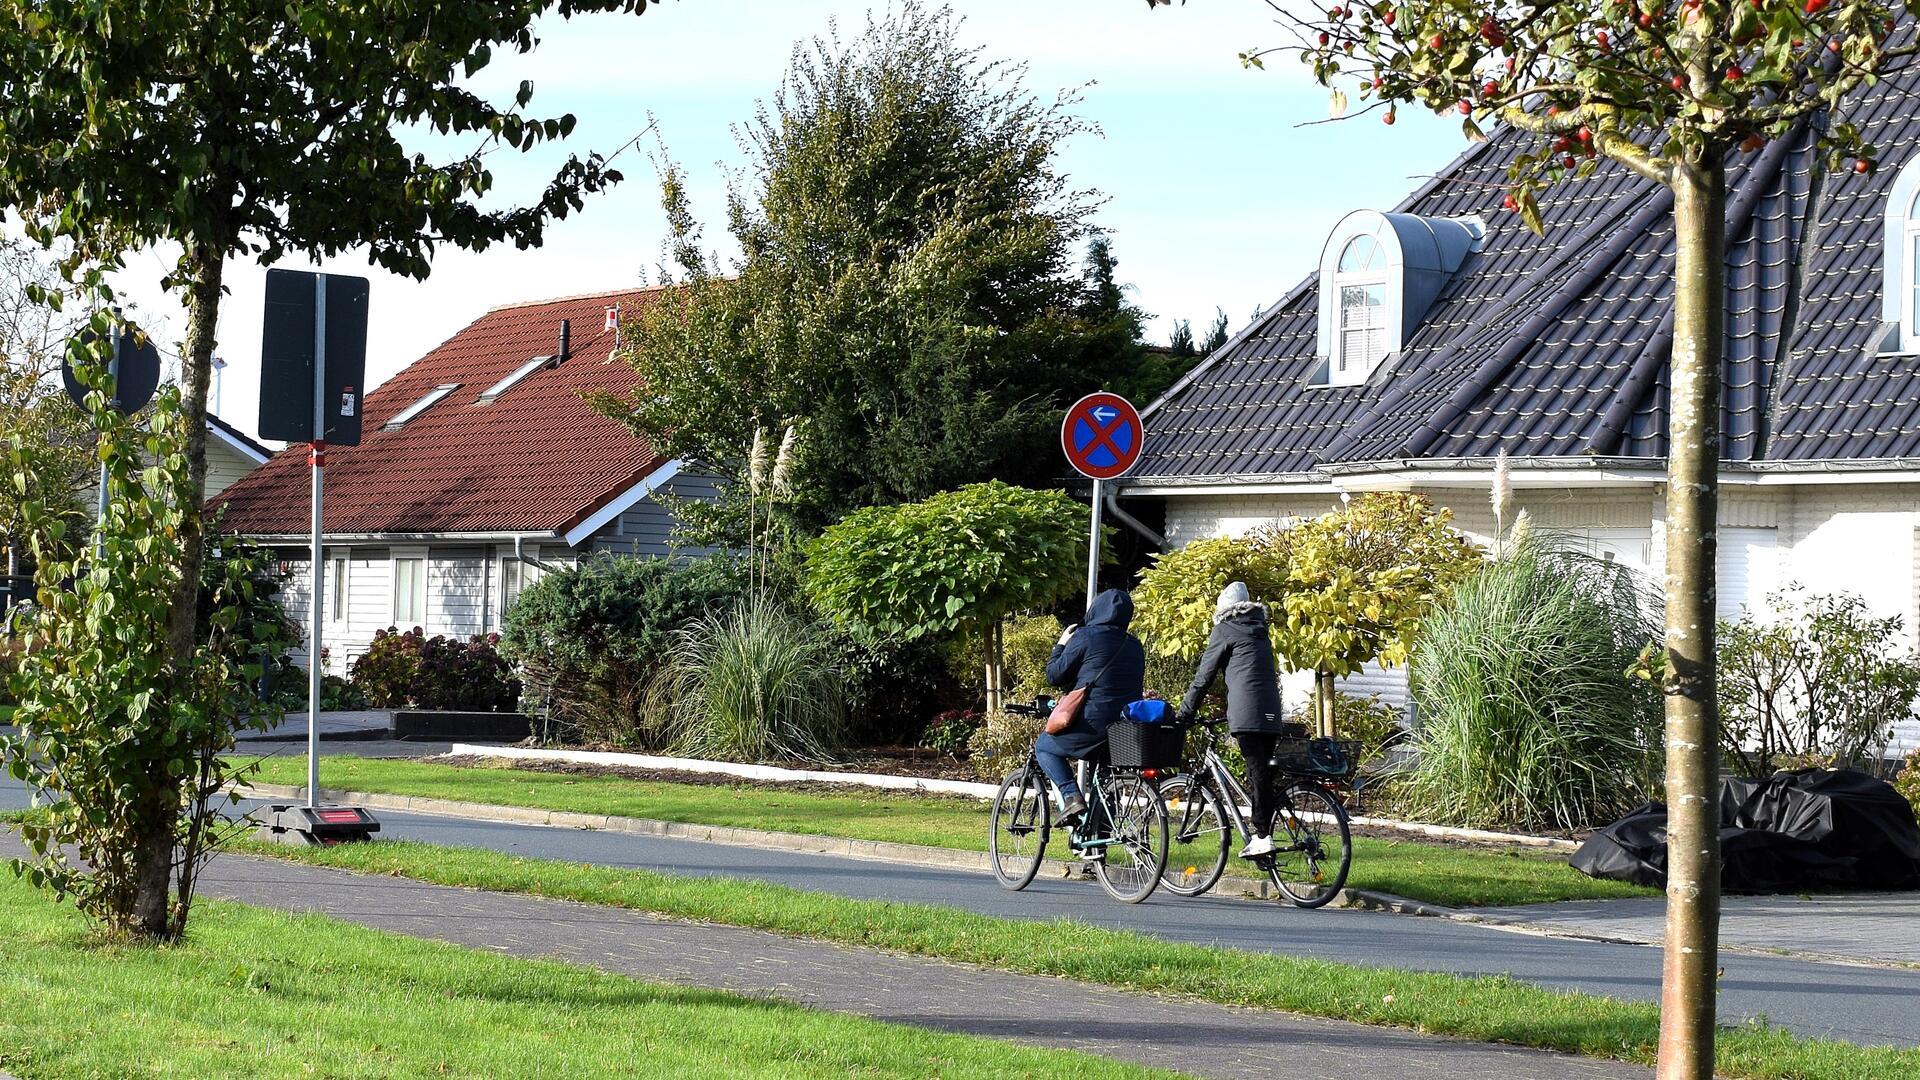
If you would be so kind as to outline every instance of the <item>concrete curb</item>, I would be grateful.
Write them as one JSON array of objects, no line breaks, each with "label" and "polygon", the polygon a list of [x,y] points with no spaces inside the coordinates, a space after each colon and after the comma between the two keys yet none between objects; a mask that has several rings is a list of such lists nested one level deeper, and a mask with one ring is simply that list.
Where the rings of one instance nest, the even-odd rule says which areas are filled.
[{"label": "concrete curb", "polygon": [[613,766],[729,776],[771,782],[820,782],[957,795],[991,800],[998,792],[998,784],[918,777],[825,770],[807,770],[633,753],[490,746],[454,743],[448,752],[452,755]]},{"label": "concrete curb", "polygon": [[[828,855],[895,864],[992,873],[988,853],[929,846],[655,820],[474,803],[423,797],[322,788],[319,801],[387,810],[469,818],[484,821],[678,839],[780,851]],[[1395,895],[1345,887],[1329,906],[1449,918],[1454,911]],[[1275,901],[1283,899],[1268,878],[1246,879],[1226,876],[1208,894],[1248,900]],[[250,784],[235,789],[243,798],[300,800],[306,798],[305,786]],[[1040,872],[1057,877],[1073,877],[1083,869],[1082,861],[1047,860]]]},{"label": "concrete curb", "polygon": [[[910,790],[991,799],[998,793],[996,784],[917,777],[824,770],[801,770],[729,762],[632,753],[476,745],[455,742],[447,753],[451,755],[628,767],[728,776],[770,782],[823,782],[897,790]],[[1349,820],[1356,825],[1393,829],[1428,836],[1572,851],[1579,847],[1577,840],[1527,835],[1352,815]]]}]

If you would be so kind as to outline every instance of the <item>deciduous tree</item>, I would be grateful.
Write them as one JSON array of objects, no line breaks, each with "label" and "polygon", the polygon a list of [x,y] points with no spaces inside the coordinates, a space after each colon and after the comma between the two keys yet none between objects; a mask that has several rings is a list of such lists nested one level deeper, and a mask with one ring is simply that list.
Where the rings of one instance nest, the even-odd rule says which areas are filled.
[{"label": "deciduous tree", "polygon": [[[173,598],[153,648],[149,708],[99,721],[120,724],[136,746],[167,735],[168,727],[141,719],[208,707],[194,672],[196,594],[202,558],[206,404],[215,331],[228,258],[248,254],[270,263],[289,253],[319,256],[359,249],[388,271],[424,278],[435,247],[535,246],[550,221],[580,208],[583,198],[619,178],[599,156],[569,158],[530,206],[490,205],[492,152],[524,151],[569,134],[573,118],[527,116],[533,88],[523,81],[510,103],[496,106],[469,89],[467,80],[492,62],[496,50],[530,51],[540,14],[644,10],[648,0],[517,0],[485,4],[420,4],[391,0],[344,4],[305,0],[0,0],[0,203],[20,211],[33,238],[62,246],[68,272],[104,299],[106,274],[126,250],[158,243],[179,251],[164,284],[181,294],[187,314],[181,377],[185,445],[167,496],[177,501],[166,561],[151,568],[168,576]],[[138,886],[114,901],[113,918],[146,935],[167,936],[177,814],[186,778],[174,759],[161,756],[139,786],[115,797],[145,803],[130,854]],[[408,137],[458,148],[442,163],[409,143]]]},{"label": "deciduous tree", "polygon": [[908,640],[966,629],[978,631],[987,643],[986,687],[989,710],[999,709],[1003,692],[1001,622],[1012,613],[1046,607],[1077,592],[1087,553],[1088,509],[1060,492],[1029,490],[991,481],[935,496],[918,503],[862,509],[826,529],[808,549],[804,586],[810,599],[831,621],[870,638]]},{"label": "deciduous tree", "polygon": [[1812,142],[1830,171],[1871,172],[1876,151],[1846,118],[1850,95],[1918,52],[1911,31],[1895,32],[1913,7],[1902,0],[1504,0],[1477,5],[1441,0],[1369,0],[1298,9],[1267,1],[1299,33],[1295,46],[1242,54],[1255,67],[1274,52],[1294,52],[1332,92],[1336,116],[1357,99],[1389,123],[1403,104],[1459,113],[1468,138],[1482,138],[1481,123],[1498,122],[1535,136],[1535,147],[1512,161],[1506,205],[1537,232],[1543,228],[1538,200],[1553,183],[1613,163],[1670,192],[1676,247],[1665,523],[1667,794],[1671,807],[1668,915],[1659,1066],[1662,1077],[1702,1079],[1712,1075],[1718,907],[1718,822],[1714,580],[1721,369],[1725,345],[1726,165],[1730,153],[1798,139]]},{"label": "deciduous tree", "polygon": [[755,428],[801,422],[808,438],[793,478],[793,512],[814,529],[862,506],[917,499],[976,480],[1047,483],[1061,471],[1053,445],[1061,407],[1128,369],[1137,329],[1109,276],[1091,290],[1072,262],[1097,199],[1072,187],[1058,167],[1059,148],[1085,127],[1069,110],[1072,95],[1041,100],[1023,85],[1020,69],[961,44],[953,12],[907,2],[847,43],[832,35],[797,47],[781,90],[742,131],[750,164],[728,203],[728,228],[743,255],[721,271],[706,253],[677,168],[666,168],[664,192],[677,287],[623,327],[623,354],[636,369],[639,387],[631,398],[601,398],[600,406],[656,446],[740,478]]},{"label": "deciduous tree", "polygon": [[1335,677],[1355,674],[1370,662],[1398,665],[1407,661],[1423,620],[1459,580],[1482,564],[1481,551],[1448,525],[1452,514],[1421,495],[1369,492],[1342,509],[1304,522],[1285,531],[1287,578],[1272,632],[1276,650],[1291,669],[1315,671],[1321,735],[1333,735]]}]

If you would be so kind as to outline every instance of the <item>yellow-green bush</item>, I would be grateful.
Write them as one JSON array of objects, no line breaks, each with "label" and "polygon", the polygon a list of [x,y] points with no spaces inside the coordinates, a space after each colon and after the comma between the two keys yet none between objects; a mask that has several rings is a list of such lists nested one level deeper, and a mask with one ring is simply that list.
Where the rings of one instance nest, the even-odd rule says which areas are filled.
[{"label": "yellow-green bush", "polygon": [[1267,528],[1244,538],[1213,538],[1198,540],[1176,550],[1157,555],[1133,592],[1135,614],[1132,627],[1151,655],[1193,661],[1203,651],[1212,627],[1212,618],[1218,595],[1231,581],[1243,581],[1256,601],[1274,605],[1284,595],[1288,565],[1286,532]]},{"label": "yellow-green bush", "polygon": [[1920,813],[1920,749],[1915,749],[1906,759],[1902,770],[1895,780],[1894,786]]}]

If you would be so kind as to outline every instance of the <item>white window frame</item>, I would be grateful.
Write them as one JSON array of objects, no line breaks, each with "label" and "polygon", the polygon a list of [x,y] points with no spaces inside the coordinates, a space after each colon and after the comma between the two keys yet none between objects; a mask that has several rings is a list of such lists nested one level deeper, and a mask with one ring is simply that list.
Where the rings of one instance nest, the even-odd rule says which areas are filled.
[{"label": "white window frame", "polygon": [[1916,290],[1920,288],[1920,159],[1903,168],[1889,189],[1883,209],[1883,273],[1882,318],[1891,331],[1878,346],[1880,350],[1909,355],[1920,354],[1920,312],[1916,305]]},{"label": "white window frame", "polygon": [[327,549],[326,556],[328,563],[328,622],[334,625],[343,625],[349,621],[351,612],[349,588],[353,552],[351,548]]},{"label": "white window frame", "polygon": [[[1364,385],[1384,361],[1399,351],[1405,271],[1397,233],[1383,215],[1363,210],[1344,217],[1330,235],[1321,260],[1319,339],[1327,366],[1325,380],[1316,384],[1327,388]],[[1380,355],[1349,364],[1342,324],[1344,290],[1350,288],[1379,288],[1378,329],[1381,343]],[[1376,251],[1366,267],[1342,271],[1339,263],[1351,245],[1364,237],[1373,241]]]},{"label": "white window frame", "polygon": [[383,430],[390,431],[397,430],[418,417],[460,388],[461,383],[448,383],[439,385],[386,422],[383,426]]},{"label": "white window frame", "polygon": [[549,355],[530,359],[488,388],[476,400],[476,405],[489,405],[535,371],[555,360]]},{"label": "white window frame", "polygon": [[[1920,305],[1916,305],[1916,291],[1920,291],[1920,191],[1916,191],[1908,201],[1902,220],[1902,240],[1899,267],[1889,275],[1889,285],[1900,288],[1902,310],[1901,325],[1901,346],[1904,353],[1920,352]],[[1904,275],[1904,280],[1894,278],[1894,274]]]},{"label": "white window frame", "polygon": [[[1391,351],[1389,322],[1393,288],[1388,270],[1384,266],[1346,272],[1336,271],[1331,279],[1332,329],[1328,380],[1330,385],[1358,385],[1363,383]],[[1381,302],[1377,305],[1362,305],[1362,310],[1373,308],[1377,325],[1357,329],[1379,334],[1381,347],[1379,355],[1350,364],[1347,352],[1348,327],[1344,324],[1346,312],[1345,295],[1348,289],[1379,289]],[[1378,257],[1384,259],[1384,251],[1378,247],[1378,238],[1374,238]],[[1361,237],[1349,239],[1348,244],[1357,242]]]},{"label": "white window frame", "polygon": [[[426,548],[394,548],[389,555],[392,571],[390,583],[390,615],[389,624],[404,633],[416,625],[427,631],[428,597],[428,585],[430,574],[430,560]],[[402,562],[417,561],[419,565],[419,575],[411,598],[417,605],[417,618],[402,619],[401,601],[402,575],[401,570]]]}]

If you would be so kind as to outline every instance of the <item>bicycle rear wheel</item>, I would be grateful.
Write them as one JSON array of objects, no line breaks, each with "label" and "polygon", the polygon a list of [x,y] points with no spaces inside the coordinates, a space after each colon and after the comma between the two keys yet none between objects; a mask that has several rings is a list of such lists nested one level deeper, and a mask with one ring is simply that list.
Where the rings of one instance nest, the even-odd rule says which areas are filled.
[{"label": "bicycle rear wheel", "polygon": [[1101,794],[1107,801],[1112,841],[1105,846],[1105,857],[1094,864],[1096,877],[1111,897],[1124,903],[1138,903],[1150,896],[1164,874],[1168,852],[1167,812],[1156,789],[1145,779],[1131,774],[1106,777],[1101,785]]},{"label": "bicycle rear wheel", "polygon": [[1275,830],[1276,848],[1268,871],[1276,887],[1299,908],[1318,908],[1332,900],[1344,885],[1351,866],[1352,847],[1347,813],[1331,793],[1316,783],[1296,782],[1286,790]]},{"label": "bicycle rear wheel", "polygon": [[1220,879],[1229,858],[1231,832],[1217,795],[1211,786],[1192,774],[1182,774],[1160,785],[1160,793],[1168,817],[1169,853],[1161,881],[1166,888],[1182,896],[1199,896],[1212,889]]},{"label": "bicycle rear wheel", "polygon": [[1045,781],[1039,771],[1029,765],[1010,774],[1000,787],[991,810],[990,833],[990,860],[995,877],[1004,887],[1014,890],[1024,889],[1034,878],[1042,862],[1049,834],[1051,807]]}]

